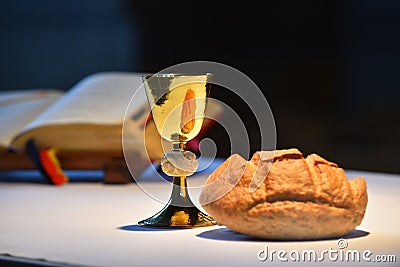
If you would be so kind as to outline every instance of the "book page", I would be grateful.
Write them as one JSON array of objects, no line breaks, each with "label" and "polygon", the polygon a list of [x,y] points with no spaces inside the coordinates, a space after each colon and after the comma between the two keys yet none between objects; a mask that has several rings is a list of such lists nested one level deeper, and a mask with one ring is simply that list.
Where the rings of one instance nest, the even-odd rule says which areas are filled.
[{"label": "book page", "polygon": [[[122,124],[125,112],[132,97],[142,84],[141,74],[136,73],[114,72],[104,72],[88,76],[73,87],[62,98],[23,129],[23,131],[28,131],[35,128],[52,125],[79,124],[109,125]],[[147,101],[144,90],[140,90],[135,96],[135,105],[144,104]]]},{"label": "book page", "polygon": [[65,92],[58,90],[43,89],[45,90],[21,90],[1,92],[0,97],[0,150],[7,148],[10,144],[12,139],[29,123],[46,110],[50,106],[58,100]]}]

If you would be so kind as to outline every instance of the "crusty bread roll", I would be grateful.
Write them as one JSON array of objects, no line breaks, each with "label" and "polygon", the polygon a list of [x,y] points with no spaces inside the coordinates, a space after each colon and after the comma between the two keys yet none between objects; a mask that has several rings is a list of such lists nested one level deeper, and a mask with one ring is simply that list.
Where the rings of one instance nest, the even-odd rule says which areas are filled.
[{"label": "crusty bread roll", "polygon": [[[200,196],[200,202],[205,210],[220,224],[227,226],[234,231],[264,239],[297,240],[330,238],[339,237],[347,234],[360,224],[364,215],[368,199],[365,180],[361,177],[348,181],[343,169],[315,154],[311,154],[305,160],[298,149],[290,149],[286,150],[264,151],[255,153],[250,161],[247,161],[236,153],[229,158],[210,175]],[[253,191],[250,186],[252,180],[260,179],[257,175],[269,169],[269,174],[258,181],[262,184]]]}]

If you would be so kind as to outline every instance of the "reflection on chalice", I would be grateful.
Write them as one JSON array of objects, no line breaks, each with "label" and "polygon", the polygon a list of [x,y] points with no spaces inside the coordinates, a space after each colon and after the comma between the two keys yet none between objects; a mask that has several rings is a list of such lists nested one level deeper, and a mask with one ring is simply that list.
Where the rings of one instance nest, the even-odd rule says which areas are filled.
[{"label": "reflection on chalice", "polygon": [[143,77],[145,87],[147,96],[152,112],[153,117],[157,130],[163,138],[172,142],[173,146],[172,151],[166,153],[161,160],[161,167],[163,172],[168,175],[173,177],[173,186],[171,195],[169,201],[163,209],[151,217],[137,223],[142,226],[151,227],[195,227],[216,225],[216,222],[212,218],[199,210],[193,203],[188,194],[186,177],[191,175],[197,170],[198,164],[195,153],[185,150],[186,143],[197,135],[202,127],[207,100],[210,87],[210,81],[212,74],[156,74]]}]

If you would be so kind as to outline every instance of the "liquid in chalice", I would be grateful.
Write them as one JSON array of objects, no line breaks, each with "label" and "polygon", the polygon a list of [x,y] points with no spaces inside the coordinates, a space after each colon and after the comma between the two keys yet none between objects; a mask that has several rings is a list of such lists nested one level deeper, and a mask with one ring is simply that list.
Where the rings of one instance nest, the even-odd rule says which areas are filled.
[{"label": "liquid in chalice", "polygon": [[206,106],[207,86],[206,82],[186,82],[180,85],[174,86],[173,82],[167,92],[158,98],[156,93],[152,92],[152,88],[147,88],[148,95],[151,95],[150,102],[152,109],[153,118],[155,122],[157,129],[163,138],[170,140],[173,134],[178,134],[185,137],[188,140],[193,139],[199,132],[202,126],[204,114]]}]

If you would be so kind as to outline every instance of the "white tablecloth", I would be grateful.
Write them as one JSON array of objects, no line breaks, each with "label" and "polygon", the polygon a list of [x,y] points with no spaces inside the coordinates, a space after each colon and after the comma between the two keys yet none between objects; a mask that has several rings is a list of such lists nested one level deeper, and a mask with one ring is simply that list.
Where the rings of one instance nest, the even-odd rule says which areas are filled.
[{"label": "white tablecloth", "polygon": [[[261,262],[257,255],[267,247],[269,252],[283,250],[288,253],[293,250],[303,253],[307,250],[314,250],[319,253],[330,248],[338,250],[337,240],[304,241],[300,242],[288,241],[271,241],[259,240],[237,234],[221,226],[180,230],[162,230],[143,228],[136,225],[137,221],[146,218],[162,208],[163,204],[156,201],[143,192],[136,184],[120,185],[107,185],[96,183],[72,183],[59,187],[41,184],[23,183],[4,183],[0,184],[0,254],[0,259],[10,256],[17,258],[34,259],[43,259],[50,262],[96,266],[257,266],[265,266],[275,264],[309,265],[309,262],[301,263],[290,260],[283,262],[275,257],[271,263],[270,258]],[[369,258],[373,259],[377,255],[394,255],[397,262],[385,263],[381,266],[400,266],[400,175],[353,171],[347,171],[348,177],[352,178],[360,175],[365,177],[368,185],[369,201],[365,217],[361,225],[346,239],[348,246],[345,250],[370,250],[373,254]],[[170,190],[163,185],[149,181],[148,185],[164,199],[168,198]],[[325,261],[312,264],[323,265],[343,265],[340,259],[333,261],[326,256]],[[198,198],[197,192],[191,192],[193,200]],[[362,258],[359,263],[351,263],[357,265],[366,266]],[[376,266],[370,262],[367,266]]]}]

